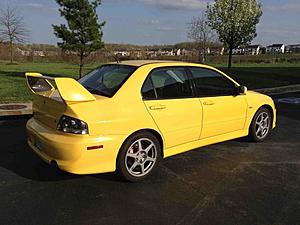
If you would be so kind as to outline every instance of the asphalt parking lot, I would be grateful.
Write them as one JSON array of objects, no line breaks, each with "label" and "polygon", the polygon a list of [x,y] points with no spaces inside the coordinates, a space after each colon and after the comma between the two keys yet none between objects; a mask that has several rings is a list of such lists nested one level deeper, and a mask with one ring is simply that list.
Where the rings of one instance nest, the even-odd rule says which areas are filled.
[{"label": "asphalt parking lot", "polygon": [[[28,118],[0,118],[0,135],[1,139],[0,162],[0,225],[15,224],[29,225],[34,224],[44,225],[53,224],[117,225],[121,224],[166,225],[203,225],[227,224],[234,225],[271,225],[300,225],[300,105],[278,102],[278,126],[271,134],[267,141],[259,144],[249,143],[242,139],[227,142],[206,147],[170,158],[165,160],[155,175],[146,181],[134,184],[121,181],[115,174],[109,174],[77,176],[54,170],[43,162],[30,151],[26,144],[25,125]],[[300,97],[300,93],[275,96],[275,98]]]}]

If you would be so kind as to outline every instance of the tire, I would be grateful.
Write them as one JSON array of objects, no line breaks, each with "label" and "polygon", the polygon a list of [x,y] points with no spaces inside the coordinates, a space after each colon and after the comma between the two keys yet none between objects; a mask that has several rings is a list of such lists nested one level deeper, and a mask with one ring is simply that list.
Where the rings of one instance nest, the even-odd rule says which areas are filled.
[{"label": "tire", "polygon": [[161,146],[157,138],[153,134],[146,132],[141,132],[131,136],[125,141],[120,150],[117,160],[117,171],[120,176],[124,179],[131,182],[137,182],[142,180],[151,175],[158,165],[161,159]]},{"label": "tire", "polygon": [[270,111],[266,108],[263,107],[258,110],[252,120],[249,130],[249,140],[253,142],[263,142],[267,137],[268,136],[272,126],[272,117]]}]

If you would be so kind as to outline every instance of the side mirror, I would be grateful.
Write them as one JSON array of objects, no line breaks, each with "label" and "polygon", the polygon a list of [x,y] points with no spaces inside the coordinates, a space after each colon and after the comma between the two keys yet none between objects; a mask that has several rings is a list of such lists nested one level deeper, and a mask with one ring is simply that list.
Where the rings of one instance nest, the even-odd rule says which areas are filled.
[{"label": "side mirror", "polygon": [[238,87],[238,90],[240,94],[246,94],[248,89],[247,88],[246,86],[242,86],[242,85]]}]

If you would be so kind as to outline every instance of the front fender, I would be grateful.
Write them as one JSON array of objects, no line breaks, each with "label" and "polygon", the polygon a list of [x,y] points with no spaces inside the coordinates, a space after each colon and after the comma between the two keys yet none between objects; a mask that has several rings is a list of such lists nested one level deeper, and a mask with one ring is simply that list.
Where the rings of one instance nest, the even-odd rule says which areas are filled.
[{"label": "front fender", "polygon": [[248,104],[247,114],[246,119],[246,123],[245,127],[249,129],[250,126],[252,121],[255,114],[261,107],[265,107],[269,109],[271,111],[273,119],[272,128],[275,128],[276,126],[276,118],[277,120],[276,113],[277,113],[276,108],[274,102],[272,98],[266,95],[256,92],[252,91],[248,91],[246,95],[247,100]]}]

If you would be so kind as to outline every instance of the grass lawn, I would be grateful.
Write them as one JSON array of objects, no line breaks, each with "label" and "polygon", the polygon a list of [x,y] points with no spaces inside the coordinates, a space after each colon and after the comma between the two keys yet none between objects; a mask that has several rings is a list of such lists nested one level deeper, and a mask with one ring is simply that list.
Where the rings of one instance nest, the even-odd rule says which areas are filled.
[{"label": "grass lawn", "polygon": [[226,67],[218,67],[224,72],[229,75],[241,84],[246,85],[250,89],[256,89],[274,87],[290,85],[296,84],[300,84],[300,64],[282,64],[270,65],[252,64],[247,65],[240,65],[232,69],[231,73],[229,73]]},{"label": "grass lawn", "polygon": [[[75,78],[78,78],[78,66],[74,64],[60,63],[20,63],[17,65],[8,65],[7,62],[0,62],[0,102],[4,103],[9,102],[18,102],[29,101],[32,99],[32,95],[27,86],[25,79],[25,72],[38,72],[50,76],[67,76]],[[87,65],[84,70],[87,72],[97,67],[99,65]]]},{"label": "grass lawn", "polygon": [[[67,76],[77,78],[78,76],[78,66],[74,64],[62,63],[20,63],[17,65],[9,65],[5,62],[0,62],[0,102],[14,102],[31,101],[31,94],[26,84],[24,74],[26,72],[39,72],[49,76]],[[271,87],[282,86],[294,84],[300,84],[300,64],[283,63],[281,64],[235,64],[230,76],[240,83],[245,85],[251,89]],[[87,72],[100,65],[87,65],[85,71]],[[227,73],[226,65],[218,64],[220,65],[214,65]]]}]

